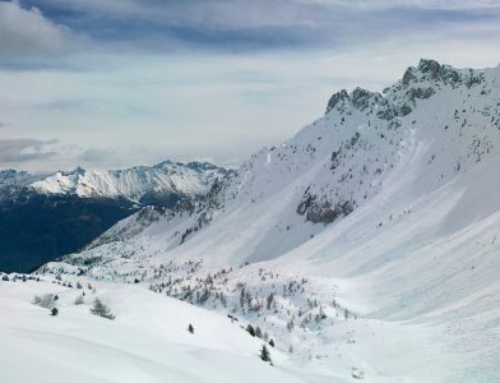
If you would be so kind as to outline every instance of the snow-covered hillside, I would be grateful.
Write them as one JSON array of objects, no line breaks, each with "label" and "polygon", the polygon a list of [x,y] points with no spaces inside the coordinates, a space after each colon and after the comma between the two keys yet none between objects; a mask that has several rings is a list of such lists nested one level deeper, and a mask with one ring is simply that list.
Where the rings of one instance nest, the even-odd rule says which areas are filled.
[{"label": "snow-covered hillside", "polygon": [[[380,94],[357,88],[351,92],[339,91],[329,100],[326,114],[283,144],[257,152],[234,173],[216,183],[202,203],[172,214],[153,214],[155,219],[145,219],[138,214],[112,228],[89,249],[39,269],[43,275],[82,275],[99,280],[141,284],[158,293],[232,315],[262,328],[276,339],[277,348],[288,353],[298,375],[305,373],[308,381],[350,381],[360,370],[369,382],[500,382],[500,282],[500,241],[500,179],[497,168],[500,157],[500,67],[482,70],[460,70],[429,60],[422,60],[417,67],[410,67],[400,80]],[[315,371],[315,379],[303,371]]]},{"label": "snow-covered hillside", "polygon": [[[287,357],[270,346],[270,352],[275,368],[259,359],[259,355],[264,342],[250,335],[231,319],[175,300],[159,296],[137,287],[92,282],[91,290],[83,279],[74,280],[71,288],[45,281],[11,281],[0,281],[0,377],[2,382],[23,383],[36,381],[43,382],[117,382],[121,383],[184,382],[188,383],[227,382],[302,382],[287,370]],[[35,296],[42,297],[47,294],[58,295],[55,305],[59,312],[57,316],[50,316],[50,310],[31,304]],[[90,314],[96,297],[106,304],[116,317],[113,321]],[[193,327],[193,334],[187,330],[190,323]],[[81,282],[82,289],[74,287]]]},{"label": "snow-covered hillside", "polygon": [[94,197],[117,198],[121,197],[137,201],[150,198],[167,198],[171,195],[197,197],[205,195],[210,189],[213,182],[226,174],[226,170],[207,163],[193,162],[185,164],[166,161],[151,167],[142,166],[123,170],[113,170],[103,171],[78,168],[69,172],[58,172],[53,175],[33,183],[31,186],[39,192],[49,194],[65,194],[76,195],[83,198]]}]

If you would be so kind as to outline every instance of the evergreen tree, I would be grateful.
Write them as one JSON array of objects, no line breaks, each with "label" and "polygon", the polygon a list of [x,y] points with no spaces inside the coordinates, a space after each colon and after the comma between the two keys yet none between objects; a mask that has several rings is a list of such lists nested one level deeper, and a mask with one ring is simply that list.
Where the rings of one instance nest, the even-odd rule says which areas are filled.
[{"label": "evergreen tree", "polygon": [[253,337],[257,336],[256,335],[254,328],[249,324],[246,329],[247,332]]},{"label": "evergreen tree", "polygon": [[275,343],[273,339],[269,339],[271,340],[268,342],[271,347],[275,347]]},{"label": "evergreen tree", "polygon": [[189,323],[188,330],[191,334],[194,334],[194,328],[191,323],[190,325]]},{"label": "evergreen tree", "polygon": [[267,309],[270,310],[273,302],[274,300],[274,295],[272,292],[267,298]]},{"label": "evergreen tree", "polygon": [[262,360],[266,362],[271,362],[271,356],[269,350],[268,350],[266,345],[264,344],[262,347],[260,354],[261,361]]},{"label": "evergreen tree", "polygon": [[263,335],[261,330],[260,327],[257,326],[255,329],[255,336],[259,338],[263,338]]},{"label": "evergreen tree", "polygon": [[242,287],[240,295],[240,304],[241,308],[244,308],[245,298],[245,289],[246,288]]},{"label": "evergreen tree", "polygon": [[115,319],[115,315],[113,315],[108,307],[98,298],[96,298],[93,306],[90,310],[91,313],[97,316],[99,316],[108,319],[113,320]]},{"label": "evergreen tree", "polygon": [[55,307],[54,307],[50,310],[51,314],[49,315],[53,316],[57,316],[59,312],[59,310]]}]

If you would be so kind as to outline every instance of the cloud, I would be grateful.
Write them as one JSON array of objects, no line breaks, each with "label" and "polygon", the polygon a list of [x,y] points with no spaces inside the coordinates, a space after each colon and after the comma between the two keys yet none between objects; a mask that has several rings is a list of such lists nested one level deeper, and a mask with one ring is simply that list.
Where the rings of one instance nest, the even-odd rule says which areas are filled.
[{"label": "cloud", "polygon": [[115,160],[117,156],[120,156],[116,153],[116,149],[109,148],[103,149],[92,148],[85,150],[80,154],[76,158],[84,163],[90,163],[96,165],[107,164]]},{"label": "cloud", "polygon": [[48,58],[60,55],[67,51],[69,48],[70,31],[65,27],[56,24],[45,18],[38,8],[34,7],[27,8],[23,8],[18,1],[0,1],[0,55],[3,59],[8,58],[26,58],[35,57]]},{"label": "cloud", "polygon": [[128,43],[139,49],[168,51],[181,49],[235,51],[250,51],[258,49],[323,48],[335,49],[336,47],[354,44],[358,46],[393,36],[421,33],[433,34],[442,26],[450,23],[460,25],[478,22],[496,22],[500,19],[498,1],[487,0],[471,2],[464,0],[258,0],[192,0],[188,1],[170,0],[115,0],[111,1],[91,0],[38,0],[39,6],[45,6],[51,16],[92,37],[98,43]]},{"label": "cloud", "polygon": [[6,139],[0,140],[0,165],[3,163],[15,163],[28,162],[42,160],[46,160],[46,159],[57,155],[55,152],[46,150],[46,145],[56,144],[57,140],[50,140],[46,141],[35,139],[21,138],[23,139]]},{"label": "cloud", "polygon": [[[0,117],[10,125],[1,129],[3,138],[28,137],[36,138],[57,137],[67,145],[45,145],[36,150],[13,140],[10,157],[18,155],[20,166],[42,170],[74,167],[78,165],[116,168],[158,162],[166,158],[186,160],[202,156],[212,157],[219,163],[244,158],[265,145],[275,144],[290,137],[301,127],[323,114],[327,98],[340,88],[360,86],[379,91],[401,77],[407,66],[417,64],[420,57],[427,57],[456,66],[485,67],[500,62],[500,11],[496,1],[434,0],[208,0],[23,0],[22,4],[0,0],[0,6],[15,14],[0,23]],[[63,60],[55,59],[56,67],[7,69],[2,61],[8,51],[11,57],[57,57],[62,54]],[[88,36],[87,44],[69,48],[75,36]],[[30,155],[41,160],[29,162]],[[16,36],[29,33],[30,39]]]}]

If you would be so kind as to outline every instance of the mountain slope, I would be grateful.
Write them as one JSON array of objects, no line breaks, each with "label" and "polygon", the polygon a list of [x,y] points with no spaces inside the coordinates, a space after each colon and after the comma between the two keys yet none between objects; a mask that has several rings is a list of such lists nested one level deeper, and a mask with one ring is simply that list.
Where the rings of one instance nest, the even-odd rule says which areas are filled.
[{"label": "mountain slope", "polygon": [[461,70],[429,60],[422,60],[417,67],[409,67],[402,79],[379,94],[360,89],[337,92],[329,101],[325,115],[280,146],[261,150],[244,163],[237,172],[216,183],[199,208],[159,218],[138,229],[135,218],[121,224],[130,235],[113,235],[113,230],[94,247],[45,266],[39,272],[51,274],[81,274],[112,281],[143,283],[152,290],[224,312],[230,312],[257,324],[274,335],[282,351],[292,346],[295,365],[318,370],[326,377],[339,370],[347,377],[352,366],[360,367],[373,382],[491,382],[499,379],[500,310],[495,302],[500,294],[498,248],[500,205],[496,167],[500,158],[500,69]]},{"label": "mountain slope", "polygon": [[[260,360],[259,355],[263,342],[252,337],[228,318],[170,299],[165,299],[143,289],[109,284],[93,283],[93,291],[88,289],[86,282],[83,289],[70,288],[44,281],[31,281],[23,282],[0,281],[0,310],[10,315],[2,315],[0,319],[0,332],[2,339],[0,346],[0,365],[2,381],[22,383],[36,381],[49,382],[166,382],[266,382],[273,381],[302,382],[280,367],[272,367]],[[55,317],[49,316],[49,311],[31,304],[34,295],[57,294],[59,314]],[[116,316],[114,322],[89,314],[92,303],[96,296],[111,307]],[[277,364],[286,366],[286,357],[277,351],[272,349],[271,354]],[[74,301],[86,291],[83,303],[75,306]],[[187,330],[189,324],[193,325],[195,333],[190,334]],[[20,361],[30,368],[19,368]]]}]

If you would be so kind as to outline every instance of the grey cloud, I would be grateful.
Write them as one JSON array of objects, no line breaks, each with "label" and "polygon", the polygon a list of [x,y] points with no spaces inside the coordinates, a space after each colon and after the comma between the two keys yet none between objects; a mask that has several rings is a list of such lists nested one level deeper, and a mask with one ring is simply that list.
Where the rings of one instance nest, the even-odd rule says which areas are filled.
[{"label": "grey cloud", "polygon": [[78,160],[89,163],[96,164],[106,163],[110,160],[115,158],[115,154],[113,154],[114,150],[112,149],[87,149],[82,153],[78,156]]},{"label": "grey cloud", "polygon": [[34,139],[22,138],[24,139],[6,139],[0,140],[0,163],[14,163],[27,162],[46,159],[57,155],[57,153],[53,151],[47,150],[46,146],[57,143],[57,140],[50,140],[46,141]]},{"label": "grey cloud", "polygon": [[18,1],[0,1],[0,54],[3,60],[15,58],[27,58],[32,57],[49,58],[63,54],[69,49],[69,42],[71,34],[68,28],[54,23],[45,17],[38,8],[34,7],[28,8],[23,8]]},{"label": "grey cloud", "polygon": [[338,46],[376,42],[381,39],[418,33],[433,34],[443,25],[471,23],[477,21],[484,22],[487,17],[491,23],[500,19],[498,2],[487,0],[472,2],[464,0],[302,0],[192,0],[188,1],[170,0],[118,0],[112,1],[90,0],[85,1],[71,0],[31,0],[53,11],[48,13],[55,19],[68,24],[93,38],[95,42],[108,43],[128,43],[139,49],[160,50],[199,49],[210,49],[228,51],[240,51],[281,47],[285,48],[296,47],[310,48],[323,47],[334,49]]}]

